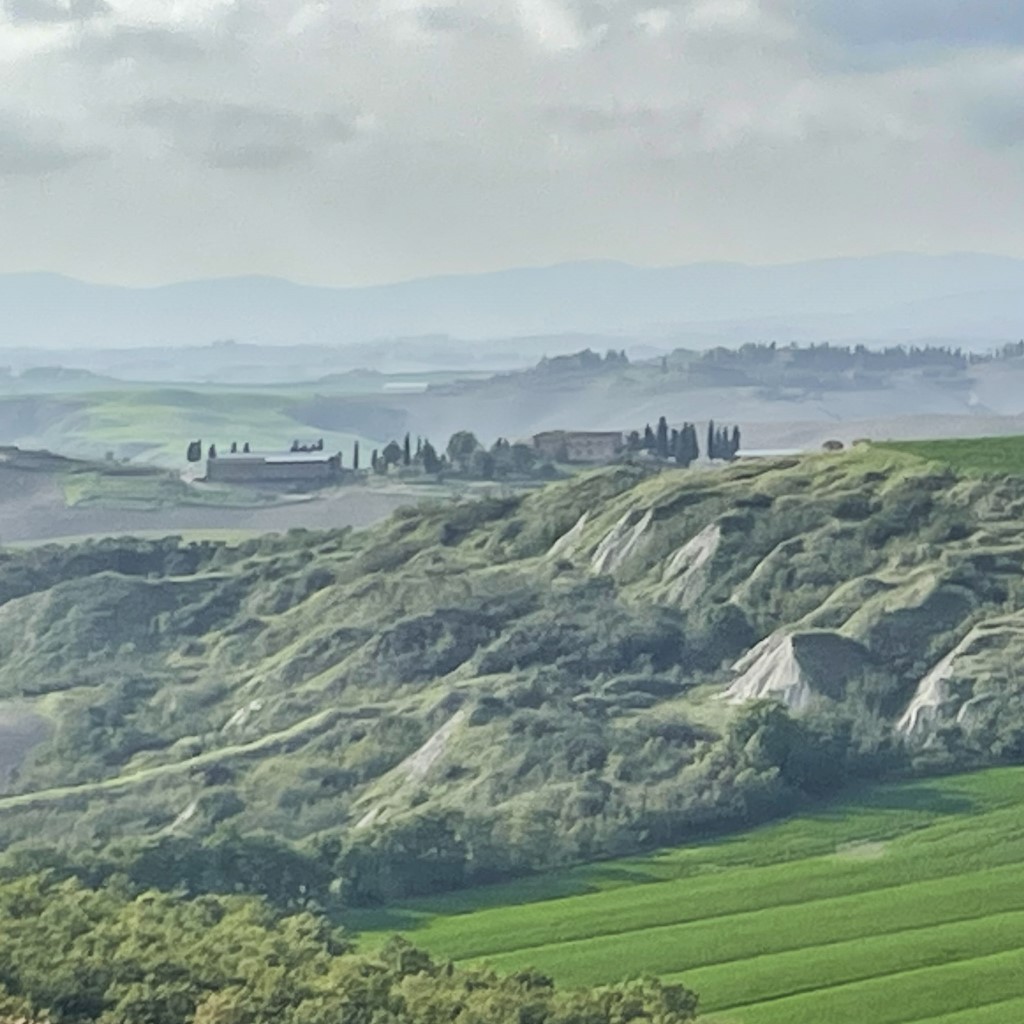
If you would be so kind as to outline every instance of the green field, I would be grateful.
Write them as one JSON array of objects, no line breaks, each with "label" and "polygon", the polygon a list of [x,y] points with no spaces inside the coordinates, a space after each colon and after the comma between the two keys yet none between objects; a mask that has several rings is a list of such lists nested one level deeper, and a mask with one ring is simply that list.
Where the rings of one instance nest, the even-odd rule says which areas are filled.
[{"label": "green field", "polygon": [[875,787],[842,804],[733,838],[408,904],[388,911],[352,914],[347,922],[371,946],[396,929],[437,955],[461,961],[484,961],[505,972],[532,965],[568,985],[591,985],[652,972],[698,990],[707,1019],[723,1024],[850,1024],[921,1021],[950,1024],[1019,1020],[1024,1003],[1024,770],[1015,767],[948,779]]},{"label": "green field", "polygon": [[971,475],[1024,475],[1024,436],[1001,436],[995,437],[892,442],[881,444],[875,447],[891,449],[932,461],[943,463],[958,471]]}]

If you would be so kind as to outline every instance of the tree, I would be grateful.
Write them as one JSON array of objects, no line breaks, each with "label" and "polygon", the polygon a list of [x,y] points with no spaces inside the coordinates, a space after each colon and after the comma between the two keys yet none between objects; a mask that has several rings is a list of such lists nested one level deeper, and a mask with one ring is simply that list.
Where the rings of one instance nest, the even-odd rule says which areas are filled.
[{"label": "tree", "polygon": [[208,451],[208,459],[215,459],[217,456],[216,446],[214,444],[210,444]]},{"label": "tree", "polygon": [[397,465],[403,458],[403,449],[396,441],[392,440],[385,447],[381,453],[381,459],[386,467]]},{"label": "tree", "polygon": [[451,436],[446,449],[450,460],[464,470],[471,455],[482,446],[476,437],[471,431],[464,430],[457,432]]},{"label": "tree", "polygon": [[524,443],[518,442],[511,446],[510,451],[511,460],[514,471],[518,474],[527,475],[533,471],[538,461],[538,455],[533,446]]},{"label": "tree", "polygon": [[731,439],[730,450],[732,457],[736,456],[740,450],[741,444],[741,438],[739,426],[734,426]]},{"label": "tree", "polygon": [[678,435],[673,453],[675,460],[679,465],[688,466],[699,457],[699,451],[695,429],[692,423],[685,423]]},{"label": "tree", "polygon": [[714,422],[712,419],[708,424],[707,441],[707,456],[709,460],[713,460],[717,457],[716,452],[716,434]]},{"label": "tree", "polygon": [[360,448],[359,441],[355,440],[353,447],[353,470],[359,470],[360,466]]},{"label": "tree", "polygon": [[232,441],[230,447],[230,454],[238,454],[238,445],[237,441]]},{"label": "tree", "polygon": [[495,457],[490,453],[482,449],[478,449],[471,454],[469,461],[469,471],[475,477],[485,480],[490,480],[494,478],[495,472]]},{"label": "tree", "polygon": [[700,457],[700,449],[695,424],[689,423],[687,429],[686,455],[690,463],[697,461]]},{"label": "tree", "polygon": [[655,451],[659,458],[667,459],[669,455],[669,431],[666,418],[661,416],[658,422],[656,436]]},{"label": "tree", "polygon": [[187,462],[194,463],[201,461],[202,455],[202,440],[197,440],[189,443],[187,451]]},{"label": "tree", "polygon": [[410,434],[407,432],[404,437],[403,446],[402,459],[403,465],[407,467],[411,464],[412,460],[411,441]]},{"label": "tree", "polygon": [[442,466],[440,460],[434,447],[429,440],[425,439],[422,446],[422,458],[424,471],[429,474],[435,474],[441,471]]},{"label": "tree", "polygon": [[243,446],[243,453],[249,454],[251,451],[250,442],[246,441]]},{"label": "tree", "polygon": [[646,450],[653,452],[656,448],[656,437],[649,423],[645,425],[642,447]]}]

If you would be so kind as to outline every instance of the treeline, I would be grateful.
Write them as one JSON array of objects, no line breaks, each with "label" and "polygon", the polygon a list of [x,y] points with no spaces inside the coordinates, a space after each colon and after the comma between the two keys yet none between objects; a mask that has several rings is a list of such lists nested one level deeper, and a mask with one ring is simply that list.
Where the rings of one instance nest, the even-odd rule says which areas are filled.
[{"label": "treeline", "polygon": [[[642,432],[634,430],[626,438],[626,451],[634,453],[645,452],[659,459],[671,461],[683,466],[688,466],[699,459],[701,454],[696,427],[687,421],[681,428],[669,428],[666,416],[660,416],[655,429],[648,423]],[[731,460],[738,454],[741,444],[740,427],[718,427],[712,420],[708,426],[706,441],[707,457],[712,460]]]},{"label": "treeline", "polygon": [[697,997],[684,987],[648,979],[590,990],[561,991],[544,975],[529,970],[502,977],[487,969],[457,968],[450,962],[438,962],[398,937],[375,953],[362,955],[324,917],[307,912],[280,918],[258,899],[235,896],[187,899],[163,893],[133,890],[122,881],[96,888],[42,874],[0,883],[0,1022],[43,1021],[54,1024],[91,1024],[98,1021],[155,1024],[371,1024],[423,1024],[430,1021],[500,1024],[684,1024],[696,1018]]},{"label": "treeline", "polygon": [[821,343],[779,345],[771,343],[747,343],[735,348],[716,347],[701,353],[690,365],[697,367],[708,365],[719,367],[753,368],[773,365],[822,372],[860,370],[870,372],[882,372],[927,367],[966,368],[971,357],[958,347],[938,346],[896,345],[874,350],[860,343],[852,346]]},{"label": "treeline", "polygon": [[[369,471],[382,475],[392,472],[414,474],[418,472],[430,475],[452,475],[481,480],[551,478],[557,475],[553,466],[541,457],[532,444],[524,442],[512,442],[500,437],[488,448],[471,431],[463,430],[453,434],[440,452],[428,438],[417,436],[414,442],[410,433],[406,433],[402,441],[392,440],[381,449],[372,449],[369,462]],[[353,468],[358,471],[361,466],[359,445],[356,441],[353,451]]]}]

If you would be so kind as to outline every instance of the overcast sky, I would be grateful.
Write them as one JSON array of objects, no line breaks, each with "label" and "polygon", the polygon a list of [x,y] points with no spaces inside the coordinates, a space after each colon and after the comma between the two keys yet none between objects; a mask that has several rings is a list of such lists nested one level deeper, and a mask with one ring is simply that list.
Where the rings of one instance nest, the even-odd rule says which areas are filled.
[{"label": "overcast sky", "polygon": [[0,271],[48,269],[99,281],[145,284],[208,276],[261,273],[324,284],[362,284],[432,274],[599,257],[659,265],[714,259],[768,262],[895,250],[977,250],[1024,256],[1024,5],[1006,0],[433,0],[0,0]]}]

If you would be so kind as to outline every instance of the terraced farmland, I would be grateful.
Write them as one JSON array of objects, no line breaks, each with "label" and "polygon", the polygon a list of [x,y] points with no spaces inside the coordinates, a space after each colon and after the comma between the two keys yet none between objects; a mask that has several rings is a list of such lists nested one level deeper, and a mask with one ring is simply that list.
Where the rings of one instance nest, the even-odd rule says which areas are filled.
[{"label": "terraced farmland", "polygon": [[349,922],[369,945],[396,928],[436,954],[462,961],[485,961],[504,972],[534,966],[565,984],[596,984],[646,973],[682,981],[699,991],[706,1018],[719,1024],[862,1024],[1001,1022],[1020,1019],[1024,1003],[1024,769],[1013,768],[925,783],[879,786],[849,802],[730,839],[410,904],[396,910],[352,916]]}]

